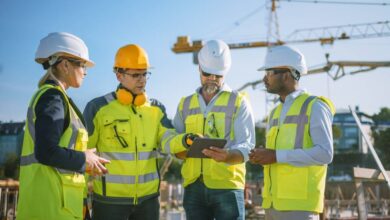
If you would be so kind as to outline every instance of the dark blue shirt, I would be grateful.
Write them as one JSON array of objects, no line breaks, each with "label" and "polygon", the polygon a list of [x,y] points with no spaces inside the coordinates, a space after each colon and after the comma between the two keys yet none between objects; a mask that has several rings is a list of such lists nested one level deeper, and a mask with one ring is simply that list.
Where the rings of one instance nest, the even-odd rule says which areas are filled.
[{"label": "dark blue shirt", "polygon": [[[58,168],[79,172],[84,172],[85,164],[85,153],[65,148],[59,146],[60,139],[70,122],[69,110],[65,111],[68,107],[62,93],[56,89],[47,89],[40,97],[35,107],[35,112],[36,116],[35,127],[36,132],[35,137],[36,142],[35,147],[35,155],[37,160],[42,164]],[[71,102],[72,106],[78,114],[80,118],[82,118],[76,106]],[[52,81],[48,81],[48,83],[53,83]]]}]

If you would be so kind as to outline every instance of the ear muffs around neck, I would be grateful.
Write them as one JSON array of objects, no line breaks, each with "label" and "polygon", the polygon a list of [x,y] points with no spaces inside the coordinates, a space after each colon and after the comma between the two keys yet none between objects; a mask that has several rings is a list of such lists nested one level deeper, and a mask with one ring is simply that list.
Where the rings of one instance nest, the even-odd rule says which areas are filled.
[{"label": "ear muffs around neck", "polygon": [[146,93],[142,93],[138,95],[133,95],[131,92],[124,88],[118,88],[116,92],[117,99],[121,104],[126,105],[134,104],[136,106],[140,106],[144,104],[146,102],[147,98]]}]

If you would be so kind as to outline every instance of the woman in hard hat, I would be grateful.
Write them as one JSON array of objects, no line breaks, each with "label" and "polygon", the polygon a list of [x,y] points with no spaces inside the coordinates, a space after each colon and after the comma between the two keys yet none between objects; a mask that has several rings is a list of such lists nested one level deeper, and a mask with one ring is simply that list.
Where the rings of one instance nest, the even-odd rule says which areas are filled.
[{"label": "woman in hard hat", "polygon": [[86,68],[95,65],[89,58],[88,49],[82,40],[73,34],[63,33],[52,33],[41,40],[36,53],[35,60],[42,65],[47,72],[40,80],[38,85],[39,89],[33,96],[28,107],[24,138],[21,156],[19,200],[17,214],[17,219],[40,219],[44,220],[49,219],[63,220],[83,218],[83,194],[85,186],[84,174],[85,170],[92,174],[102,174],[108,172],[103,165],[109,161],[94,154],[95,149],[87,149],[88,134],[85,129],[82,115],[71,99],[67,96],[66,91],[69,87],[76,88],[80,87],[86,74]]}]

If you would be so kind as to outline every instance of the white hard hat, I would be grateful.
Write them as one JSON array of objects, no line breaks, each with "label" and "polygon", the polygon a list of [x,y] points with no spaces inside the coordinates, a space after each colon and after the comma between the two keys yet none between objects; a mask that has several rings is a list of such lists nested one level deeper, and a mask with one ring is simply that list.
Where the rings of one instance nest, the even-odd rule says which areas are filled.
[{"label": "white hard hat", "polygon": [[287,67],[285,66],[292,68],[296,70],[302,75],[307,74],[307,68],[305,58],[303,54],[297,49],[293,47],[282,45],[284,46],[276,46],[269,48],[265,59],[265,63],[264,66],[257,70],[260,70],[258,71],[279,67]]},{"label": "white hard hat", "polygon": [[202,71],[212,74],[217,75],[225,75],[229,70],[231,66],[231,56],[229,46],[224,42],[220,40],[211,40],[206,43],[199,52],[198,55],[199,64]]},{"label": "white hard hat", "polygon": [[55,32],[49,34],[45,38],[41,39],[35,55],[35,61],[41,64],[49,60],[51,56],[57,53],[65,53],[79,58],[86,61],[86,66],[91,67],[95,65],[94,62],[89,59],[89,54],[88,49],[83,40],[76,36],[72,34],[64,32]]}]

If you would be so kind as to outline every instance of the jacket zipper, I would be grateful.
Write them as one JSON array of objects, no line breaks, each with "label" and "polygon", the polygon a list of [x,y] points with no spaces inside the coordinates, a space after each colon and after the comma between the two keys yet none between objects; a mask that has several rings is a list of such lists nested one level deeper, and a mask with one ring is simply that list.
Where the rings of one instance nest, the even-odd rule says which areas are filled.
[{"label": "jacket zipper", "polygon": [[102,192],[103,196],[106,196],[106,178],[104,174],[101,178],[102,182]]},{"label": "jacket zipper", "polygon": [[136,177],[135,182],[136,180],[135,185],[136,183],[135,188],[135,192],[134,205],[137,205],[138,201],[137,186],[138,188],[138,168],[137,164],[138,160],[138,150],[137,137],[135,137],[135,159],[136,167],[135,165],[136,171]]}]

